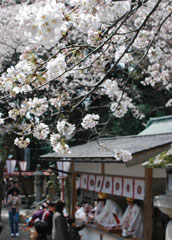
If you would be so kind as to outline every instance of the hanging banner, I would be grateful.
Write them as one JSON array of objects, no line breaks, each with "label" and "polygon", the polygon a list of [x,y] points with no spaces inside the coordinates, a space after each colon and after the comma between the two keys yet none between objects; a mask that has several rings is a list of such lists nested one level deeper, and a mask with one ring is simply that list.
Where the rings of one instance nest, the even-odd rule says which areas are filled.
[{"label": "hanging banner", "polygon": [[133,179],[128,178],[124,178],[123,192],[123,196],[126,197],[133,198],[134,192],[133,183]]},{"label": "hanging banner", "polygon": [[16,160],[10,159],[12,160],[6,160],[7,170],[8,173],[10,174],[14,173],[15,168],[16,164]]},{"label": "hanging banner", "polygon": [[26,171],[27,165],[27,161],[19,161],[19,163],[21,171]]},{"label": "hanging banner", "polygon": [[103,176],[96,176],[95,190],[95,192],[101,192],[102,188],[103,180]]},{"label": "hanging banner", "polygon": [[135,180],[135,184],[134,197],[135,199],[144,200],[145,183],[144,180]]},{"label": "hanging banner", "polygon": [[85,189],[87,189],[88,179],[88,175],[86,174],[82,174],[80,180],[80,188]]},{"label": "hanging banner", "polygon": [[113,180],[113,195],[116,195],[121,196],[122,194],[123,187],[122,178],[120,177],[114,177]]},{"label": "hanging banner", "polygon": [[120,196],[132,198],[140,200],[144,200],[145,183],[144,180],[139,180],[132,178],[118,177],[95,175],[89,174],[91,175],[85,174],[81,174],[77,186],[79,185],[79,189],[80,188],[101,193],[105,193]]},{"label": "hanging banner", "polygon": [[56,162],[57,168],[57,169],[61,171],[58,172],[59,177],[66,177],[69,175],[67,173],[61,172],[63,171],[68,172],[70,168],[70,162],[66,162],[62,161],[63,162]]},{"label": "hanging banner", "polygon": [[88,190],[93,191],[94,191],[95,187],[95,175],[89,175],[88,178]]},{"label": "hanging banner", "polygon": [[103,183],[102,192],[105,193],[112,194],[113,186],[112,187],[113,182],[112,181],[112,177],[105,176]]}]

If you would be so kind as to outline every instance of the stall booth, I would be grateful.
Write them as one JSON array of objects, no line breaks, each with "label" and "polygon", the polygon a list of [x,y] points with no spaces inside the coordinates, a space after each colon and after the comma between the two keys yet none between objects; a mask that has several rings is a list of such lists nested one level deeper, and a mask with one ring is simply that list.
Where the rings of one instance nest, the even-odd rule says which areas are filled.
[{"label": "stall booth", "polygon": [[[41,159],[47,161],[68,161],[72,163],[72,210],[71,215],[75,217],[75,210],[77,202],[77,191],[76,183],[79,178],[79,188],[84,192],[97,194],[101,192],[108,194],[109,198],[115,200],[120,205],[124,205],[126,197],[137,199],[139,201],[143,211],[144,225],[144,240],[149,240],[153,239],[160,240],[165,239],[159,234],[155,238],[156,230],[156,225],[162,218],[155,214],[156,211],[153,206],[153,195],[165,193],[166,173],[164,169],[143,168],[142,163],[153,157],[159,153],[169,149],[172,142],[172,134],[155,134],[157,135],[137,136],[127,136],[123,137],[99,139],[99,144],[96,140],[79,146],[76,146],[71,149],[72,153],[69,155],[63,154],[51,153],[41,156]],[[89,223],[81,232],[83,240],[123,240],[121,239],[135,240],[140,238],[133,237],[123,238],[120,230],[114,231],[109,231],[94,224]],[[127,162],[117,161],[114,157],[113,149],[121,149],[130,151],[132,154],[132,159]],[[163,226],[164,222],[161,222],[161,226]]]}]

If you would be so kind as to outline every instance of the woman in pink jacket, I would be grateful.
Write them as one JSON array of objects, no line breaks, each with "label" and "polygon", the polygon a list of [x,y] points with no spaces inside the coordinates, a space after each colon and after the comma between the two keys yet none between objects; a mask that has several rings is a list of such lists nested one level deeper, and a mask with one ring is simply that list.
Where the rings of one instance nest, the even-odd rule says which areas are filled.
[{"label": "woman in pink jacket", "polygon": [[7,200],[9,211],[9,219],[11,231],[11,237],[17,236],[18,238],[19,234],[19,230],[18,228],[19,220],[19,213],[21,205],[21,198],[19,194],[18,193],[17,189],[14,188],[12,193],[8,196],[8,200]]}]

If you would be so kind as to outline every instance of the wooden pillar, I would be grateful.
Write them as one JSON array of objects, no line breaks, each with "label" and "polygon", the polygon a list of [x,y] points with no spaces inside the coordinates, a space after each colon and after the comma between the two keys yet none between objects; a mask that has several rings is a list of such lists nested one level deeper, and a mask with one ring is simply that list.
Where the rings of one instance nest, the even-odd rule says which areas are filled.
[{"label": "wooden pillar", "polygon": [[72,164],[72,182],[71,197],[71,204],[72,202],[71,207],[71,217],[74,218],[75,216],[76,202],[76,173],[74,171],[74,161]]},{"label": "wooden pillar", "polygon": [[105,173],[105,164],[103,163],[101,163],[101,174],[104,175]]},{"label": "wooden pillar", "polygon": [[152,192],[153,176],[153,172],[152,168],[145,168],[145,192],[144,209],[144,240],[152,240],[152,217],[153,213]]}]

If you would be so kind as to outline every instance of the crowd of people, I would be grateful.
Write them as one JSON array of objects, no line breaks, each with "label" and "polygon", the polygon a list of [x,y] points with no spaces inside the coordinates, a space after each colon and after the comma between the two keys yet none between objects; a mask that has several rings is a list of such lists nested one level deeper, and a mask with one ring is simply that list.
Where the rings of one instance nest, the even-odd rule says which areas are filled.
[{"label": "crowd of people", "polygon": [[[132,198],[126,198],[128,206],[124,212],[123,211],[116,202],[111,199],[107,198],[107,194],[99,193],[97,200],[94,207],[87,203],[81,206],[76,206],[75,218],[70,218],[64,214],[65,210],[65,205],[64,201],[59,200],[55,202],[47,201],[42,204],[39,209],[35,210],[32,214],[26,221],[24,230],[30,230],[30,236],[31,240],[80,240],[81,236],[79,232],[85,227],[87,223],[95,223],[109,229],[117,227],[121,228],[124,237],[130,235],[134,237],[143,238],[143,221],[141,209],[138,205],[136,200]],[[4,200],[8,206],[9,217],[9,221],[11,233],[11,237],[19,237],[19,216],[21,205],[21,201],[20,190],[17,182],[14,181],[12,186],[6,191],[6,195]],[[0,224],[0,234],[3,228],[2,224]],[[75,219],[80,219],[79,226]]]},{"label": "crowd of people", "polygon": [[76,223],[75,218],[68,218],[68,217],[64,215],[65,204],[63,201],[59,200],[55,202],[50,202],[48,201],[43,204],[41,208],[34,212],[27,222],[28,229],[30,229],[31,233],[31,239],[34,240],[66,240],[77,240],[81,239],[81,236],[79,235],[79,231],[83,229],[85,226],[85,224],[81,224],[80,226],[76,226]]},{"label": "crowd of people", "polygon": [[[40,208],[34,211],[28,219],[27,218],[23,230],[27,231],[28,229],[30,232],[30,239],[33,240],[79,240],[81,237],[78,232],[85,227],[85,224],[81,224],[81,226],[76,226],[75,218],[71,218],[64,216],[65,204],[63,201],[59,200],[55,202],[49,201],[44,202]],[[9,222],[11,234],[11,238],[20,236],[19,229],[19,217],[21,206],[21,199],[19,185],[18,181],[13,181],[12,185],[7,180],[8,187],[4,188],[4,196],[3,201],[6,206],[8,206]],[[2,224],[0,222],[0,234],[3,228]]]},{"label": "crowd of people", "polygon": [[[124,237],[129,236],[141,238],[143,237],[143,219],[142,214],[141,207],[139,207],[136,200],[132,198],[126,198],[128,206],[124,212],[115,201],[106,198],[105,194],[100,193],[94,207],[87,203],[76,207],[75,218],[69,218],[66,216],[64,214],[65,203],[60,200],[55,203],[51,202],[44,203],[40,209],[33,213],[28,223],[37,233],[38,238],[35,238],[35,233],[31,234],[31,239],[33,240],[37,239],[48,240],[80,240],[82,236],[78,233],[89,223],[95,223],[109,229],[115,228],[116,227],[121,228]],[[42,230],[39,234],[40,227],[45,228],[45,223],[47,227],[46,235],[43,233],[46,231]],[[79,219],[84,222],[77,225],[76,219]]]}]

